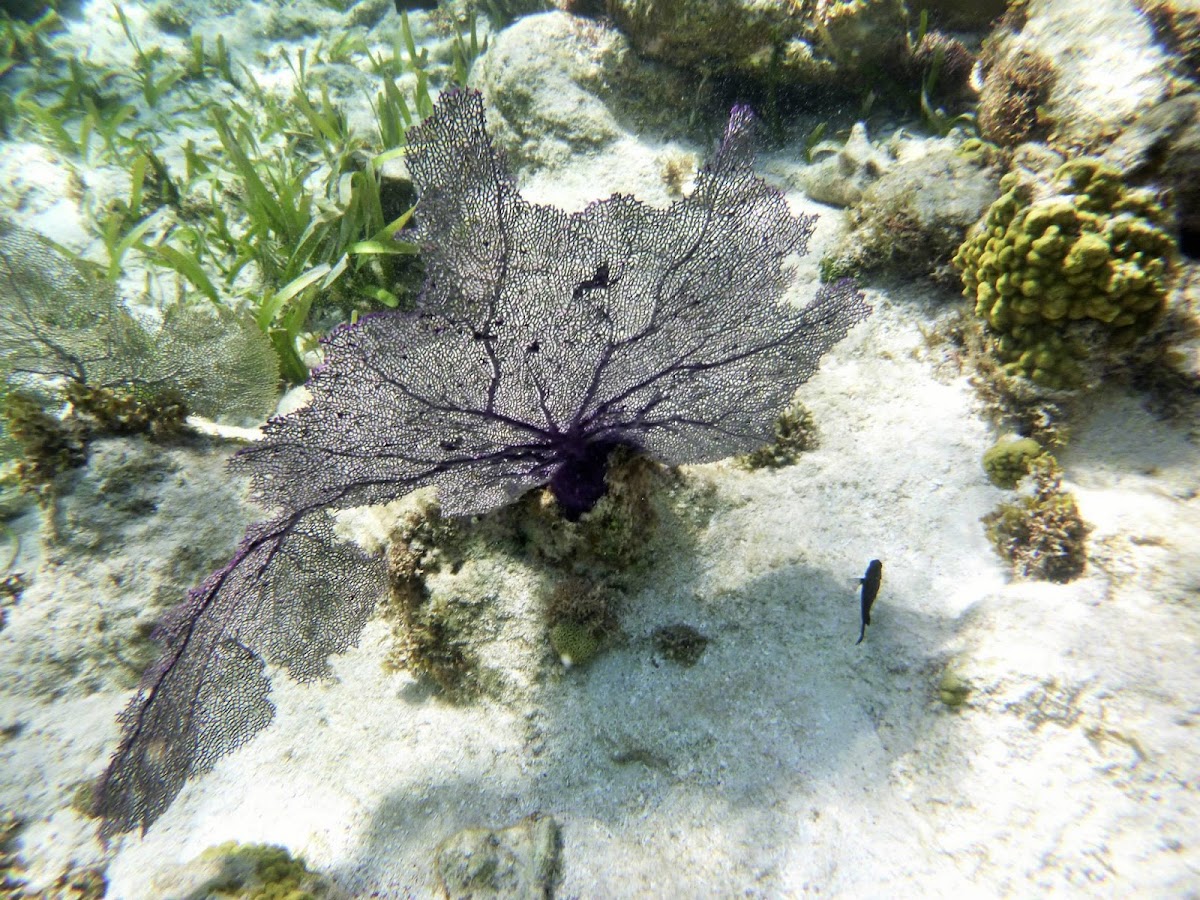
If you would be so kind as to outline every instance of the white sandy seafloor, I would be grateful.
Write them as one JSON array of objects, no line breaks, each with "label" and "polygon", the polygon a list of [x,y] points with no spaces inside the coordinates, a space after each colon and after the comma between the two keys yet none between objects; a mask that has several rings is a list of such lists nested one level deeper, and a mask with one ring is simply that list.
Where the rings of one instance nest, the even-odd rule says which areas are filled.
[{"label": "white sandy seafloor", "polygon": [[[218,466],[227,448],[176,451],[162,462],[131,459],[128,465],[170,482],[172,503],[151,529],[122,531],[120,545],[73,543],[78,559],[38,547],[36,512],[19,521],[30,587],[0,633],[0,805],[27,820],[17,845],[31,889],[46,887],[68,866],[107,865],[110,898],[145,900],[176,896],[177,869],[211,846],[232,840],[284,845],[354,897],[427,897],[437,893],[432,858],[440,841],[466,826],[505,827],[535,812],[554,817],[562,831],[558,897],[1019,896],[1049,892],[1111,896],[1200,896],[1200,454],[1186,433],[1149,415],[1137,396],[1114,389],[1089,397],[1060,461],[1091,531],[1086,575],[1068,586],[1014,581],[986,540],[979,519],[1011,495],[988,484],[979,459],[995,437],[969,384],[923,335],[949,307],[927,287],[900,285],[867,292],[876,312],[830,353],[800,395],[817,420],[821,445],[788,468],[750,473],[727,464],[688,468],[686,479],[715,486],[715,511],[686,552],[663,560],[622,608],[623,639],[587,668],[559,671],[532,626],[494,653],[510,665],[510,695],[454,707],[380,664],[394,641],[382,620],[370,623],[357,647],[333,660],[333,680],[304,687],[274,675],[275,721],[263,734],[188,785],[146,836],[126,835],[102,849],[91,821],[69,806],[74,787],[104,770],[130,683],[97,674],[95,691],[78,689],[91,658],[71,664],[71,635],[98,626],[97,599],[152,581],[201,522],[224,531],[231,547],[247,517]],[[645,143],[603,165],[587,159],[554,175],[603,196],[641,170],[652,184],[655,147]],[[648,638],[654,627],[684,621],[712,639],[697,665],[688,669],[659,659]],[[803,303],[815,287],[815,263],[842,215],[791,193],[793,208],[822,214],[811,254],[800,264],[793,299]],[[858,579],[872,557],[884,561],[884,583],[865,642],[858,646]],[[528,573],[495,566],[498,602],[514,616],[532,615]],[[951,709],[937,695],[947,670],[971,687],[965,705]],[[546,178],[535,185],[537,200],[577,208],[588,197],[560,191]],[[57,694],[46,676],[57,664],[72,687]],[[125,460],[129,443],[97,450]]]}]

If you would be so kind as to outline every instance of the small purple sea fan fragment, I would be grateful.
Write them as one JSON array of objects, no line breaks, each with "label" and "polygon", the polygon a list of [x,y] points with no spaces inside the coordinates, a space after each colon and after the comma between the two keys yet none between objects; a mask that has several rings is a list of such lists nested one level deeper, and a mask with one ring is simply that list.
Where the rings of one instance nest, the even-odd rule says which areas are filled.
[{"label": "small purple sea fan fragment", "polygon": [[572,215],[523,201],[486,134],[481,96],[474,92],[444,93],[430,118],[409,133],[409,167],[420,196],[417,238],[424,248],[427,276],[417,311],[376,314],[333,333],[326,342],[326,363],[310,380],[311,403],[287,417],[271,420],[262,441],[235,456],[233,468],[250,476],[254,498],[275,511],[271,520],[251,528],[234,559],[195,590],[161,630],[167,648],[123,716],[124,736],[99,792],[105,835],[151,825],[188,779],[265,727],[272,714],[263,661],[281,663],[301,679],[323,674],[326,657],[352,644],[383,589],[382,562],[333,537],[331,511],[382,503],[433,484],[446,515],[479,514],[504,505],[532,488],[548,485],[566,517],[579,518],[603,495],[608,454],[623,445],[670,464],[709,462],[758,447],[770,439],[774,420],[828,350],[871,311],[850,281],[823,288],[803,310],[781,300],[791,281],[783,261],[806,247],[815,219],[791,214],[782,196],[752,173],[751,112],[735,108],[723,141],[689,197],[661,211],[619,194]]}]

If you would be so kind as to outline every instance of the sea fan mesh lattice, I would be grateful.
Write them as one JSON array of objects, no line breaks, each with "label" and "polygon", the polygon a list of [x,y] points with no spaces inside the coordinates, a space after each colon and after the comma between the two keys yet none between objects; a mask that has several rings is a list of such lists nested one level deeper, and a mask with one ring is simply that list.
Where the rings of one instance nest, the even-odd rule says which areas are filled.
[{"label": "sea fan mesh lattice", "polygon": [[333,539],[331,517],[322,512],[293,521],[273,521],[252,526],[231,562],[213,574],[163,621],[156,636],[168,650],[145,675],[140,690],[121,717],[125,729],[121,746],[103,781],[100,796],[104,835],[151,824],[166,808],[189,777],[207,771],[219,757],[241,745],[270,722],[273,712],[264,662],[285,666],[299,680],[311,680],[327,674],[326,657],[352,645],[385,586],[379,566],[351,545]]},{"label": "sea fan mesh lattice", "polygon": [[303,679],[321,674],[326,656],[352,642],[384,587],[381,563],[332,538],[327,511],[388,501],[433,484],[445,514],[486,513],[536,486],[550,485],[566,516],[581,516],[603,494],[606,457],[615,446],[629,446],[671,464],[710,461],[754,448],[771,438],[773,421],[827,350],[870,311],[850,282],[827,287],[803,310],[781,300],[789,281],[783,261],[805,248],[814,220],[791,215],[782,196],[752,174],[751,113],[736,108],[722,143],[689,197],[662,211],[616,195],[573,215],[523,201],[486,136],[481,96],[474,92],[444,94],[430,119],[409,133],[409,166],[420,195],[417,232],[428,269],[417,312],[379,314],[337,331],[326,341],[326,364],[310,379],[311,403],[269,424],[263,441],[237,455],[234,468],[249,475],[255,498],[276,511],[273,520],[251,529],[234,560],[197,589],[163,629],[167,650],[124,715],[125,733],[100,794],[106,834],[150,825],[187,779],[264,727],[271,715],[262,660],[279,662]]},{"label": "sea fan mesh lattice", "polygon": [[410,136],[410,170],[420,194],[418,239],[426,249],[427,277],[418,315],[382,314],[336,333],[327,344],[328,365],[312,381],[313,403],[296,415],[273,425],[266,441],[238,458],[267,504],[344,505],[376,503],[425,484],[436,483],[443,509],[450,514],[478,513],[496,507],[534,486],[552,483],[569,515],[590,504],[569,494],[570,485],[583,480],[585,493],[602,491],[603,465],[596,466],[589,447],[628,443],[671,465],[709,461],[759,446],[770,439],[774,420],[823,355],[868,309],[849,281],[824,289],[805,310],[778,302],[788,283],[782,263],[790,253],[804,251],[815,220],[791,215],[781,195],[752,173],[751,113],[735,109],[723,144],[688,198],[660,211],[625,196],[614,196],[573,215],[522,200],[485,134],[481,97],[471,92],[443,97],[436,113]]},{"label": "sea fan mesh lattice", "polygon": [[205,305],[180,303],[164,310],[161,328],[145,329],[123,306],[112,283],[98,276],[89,266],[72,259],[42,235],[10,223],[0,222],[0,379],[24,382],[64,378],[94,387],[119,388],[149,395],[169,388],[184,397],[189,411],[207,416],[258,420],[277,404],[278,362],[270,342],[250,317]]}]

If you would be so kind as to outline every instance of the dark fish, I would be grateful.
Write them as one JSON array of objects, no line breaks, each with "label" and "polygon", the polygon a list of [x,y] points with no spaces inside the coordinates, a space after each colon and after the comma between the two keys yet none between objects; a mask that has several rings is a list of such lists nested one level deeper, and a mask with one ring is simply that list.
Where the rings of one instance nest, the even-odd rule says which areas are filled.
[{"label": "dark fish", "polygon": [[880,560],[875,559],[870,561],[864,576],[859,579],[862,586],[861,593],[861,625],[860,636],[856,644],[860,644],[865,636],[865,629],[870,623],[870,611],[881,585],[882,573],[882,564]]},{"label": "dark fish", "polygon": [[438,0],[395,0],[395,6],[398,13],[410,10],[432,10],[438,7]]}]

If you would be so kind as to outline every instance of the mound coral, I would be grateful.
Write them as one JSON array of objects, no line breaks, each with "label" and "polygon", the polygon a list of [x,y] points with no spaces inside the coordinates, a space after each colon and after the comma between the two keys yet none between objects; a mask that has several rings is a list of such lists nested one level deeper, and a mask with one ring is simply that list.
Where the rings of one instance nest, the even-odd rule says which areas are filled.
[{"label": "mound coral", "polygon": [[766,81],[773,79],[808,88],[860,84],[897,60],[906,50],[906,31],[917,22],[902,0],[786,0],[607,0],[607,11],[616,27],[627,35],[638,54],[684,70],[729,73]]},{"label": "mound coral", "polygon": [[1036,440],[1027,437],[1000,441],[985,451],[983,458],[983,466],[991,482],[999,487],[1010,489],[1015,488],[1020,479],[1029,473],[1032,461],[1043,455],[1043,450]]},{"label": "mound coral", "polygon": [[953,258],[964,282],[964,295],[975,300],[975,313],[986,322],[1007,375],[1023,375],[1046,388],[1072,388],[1085,382],[1089,364],[1102,361],[1104,350],[1125,344],[1148,331],[1162,315],[1178,248],[1167,229],[1168,215],[1150,192],[1125,187],[1118,172],[1091,158],[1079,158],[1061,165],[1044,195],[1014,172],[1001,179],[1002,194]]},{"label": "mound coral", "polygon": [[584,624],[563,621],[554,626],[550,632],[550,642],[565,667],[586,665],[599,652],[600,642]]}]

